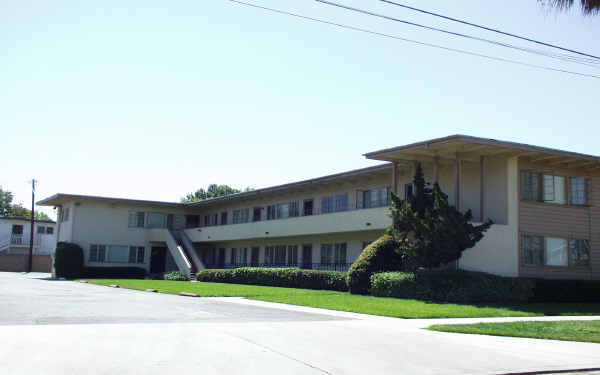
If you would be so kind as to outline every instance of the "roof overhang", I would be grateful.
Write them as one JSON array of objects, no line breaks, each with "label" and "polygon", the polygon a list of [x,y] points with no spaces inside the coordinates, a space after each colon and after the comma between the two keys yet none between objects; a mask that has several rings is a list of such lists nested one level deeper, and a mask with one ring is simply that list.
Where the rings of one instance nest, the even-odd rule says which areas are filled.
[{"label": "roof overhang", "polygon": [[574,168],[600,171],[600,157],[596,156],[525,144],[461,135],[450,136],[367,153],[363,155],[369,159],[393,162],[418,161],[423,162],[435,162],[454,161],[458,158],[467,161],[479,161],[481,156],[500,156],[507,157],[520,156],[527,157],[530,161],[543,163],[549,166],[559,166],[563,168]]},{"label": "roof overhang", "polygon": [[98,201],[116,204],[120,203],[140,205],[162,206],[169,207],[179,207],[177,208],[185,207],[183,203],[155,201],[108,197],[94,196],[58,193],[50,197],[40,200],[36,204],[40,206],[61,206],[72,201]]}]

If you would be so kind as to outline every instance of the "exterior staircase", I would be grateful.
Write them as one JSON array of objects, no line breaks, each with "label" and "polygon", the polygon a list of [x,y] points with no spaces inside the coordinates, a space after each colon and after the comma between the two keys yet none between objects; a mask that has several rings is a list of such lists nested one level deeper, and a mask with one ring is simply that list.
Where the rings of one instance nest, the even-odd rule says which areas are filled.
[{"label": "exterior staircase", "polygon": [[184,263],[190,267],[187,269],[179,269],[190,277],[193,277],[198,271],[206,268],[197,253],[194,247],[192,242],[189,238],[183,231],[179,230],[169,230],[170,234],[172,237],[177,247],[182,251],[178,253],[186,258]]}]

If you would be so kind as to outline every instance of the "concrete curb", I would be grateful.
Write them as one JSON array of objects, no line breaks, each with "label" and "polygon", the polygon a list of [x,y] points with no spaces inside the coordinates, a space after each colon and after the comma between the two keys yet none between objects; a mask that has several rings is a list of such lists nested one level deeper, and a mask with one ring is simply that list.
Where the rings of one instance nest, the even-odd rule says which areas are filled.
[{"label": "concrete curb", "polygon": [[192,297],[200,297],[200,295],[194,293],[182,292],[178,294],[181,296]]},{"label": "concrete curb", "polygon": [[143,291],[147,292],[151,292],[156,293],[159,291],[155,289],[146,289]]}]

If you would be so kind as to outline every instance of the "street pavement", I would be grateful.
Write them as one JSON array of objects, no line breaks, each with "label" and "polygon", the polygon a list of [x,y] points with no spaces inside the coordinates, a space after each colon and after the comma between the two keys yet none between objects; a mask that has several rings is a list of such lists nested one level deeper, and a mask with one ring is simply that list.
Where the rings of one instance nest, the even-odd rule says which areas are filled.
[{"label": "street pavement", "polygon": [[[45,274],[0,273],[0,339],[3,344],[0,353],[0,374],[171,374],[184,372],[198,374],[456,374],[556,373],[567,370],[574,372],[585,369],[588,374],[600,371],[600,344],[434,332],[423,329],[432,324],[516,320],[511,318],[483,319],[398,319],[233,298],[196,298],[112,288],[66,281],[49,280]],[[542,320],[578,319],[600,319],[600,317],[553,317]]]}]

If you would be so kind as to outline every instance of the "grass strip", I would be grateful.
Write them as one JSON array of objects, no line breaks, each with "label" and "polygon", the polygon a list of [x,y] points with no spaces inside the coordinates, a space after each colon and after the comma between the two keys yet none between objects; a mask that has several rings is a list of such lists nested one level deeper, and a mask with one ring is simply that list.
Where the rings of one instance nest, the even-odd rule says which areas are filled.
[{"label": "grass strip", "polygon": [[590,321],[568,321],[536,322],[518,322],[496,323],[484,323],[453,325],[435,325],[428,328],[431,330],[445,332],[502,336],[559,340],[585,342],[600,343],[600,320],[594,320]]},{"label": "grass strip", "polygon": [[505,305],[476,305],[441,303],[435,303],[416,300],[354,295],[344,292],[276,287],[218,283],[155,280],[111,279],[85,279],[91,284],[106,285],[116,284],[123,288],[142,290],[155,289],[160,293],[178,294],[183,292],[197,294],[203,297],[244,297],[248,299],[360,313],[401,318],[449,318],[536,316],[555,315],[600,315],[600,304],[567,304],[563,303],[551,304]]}]

